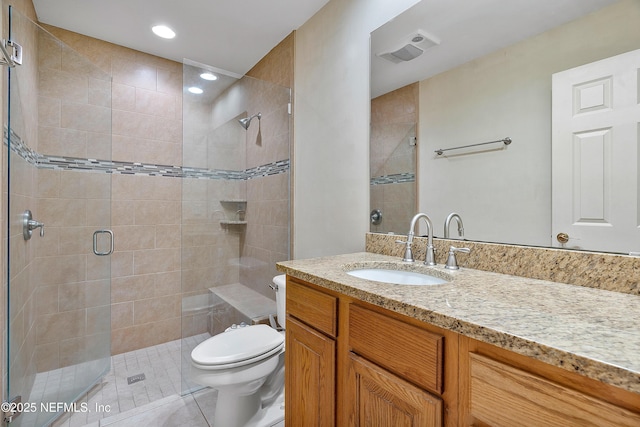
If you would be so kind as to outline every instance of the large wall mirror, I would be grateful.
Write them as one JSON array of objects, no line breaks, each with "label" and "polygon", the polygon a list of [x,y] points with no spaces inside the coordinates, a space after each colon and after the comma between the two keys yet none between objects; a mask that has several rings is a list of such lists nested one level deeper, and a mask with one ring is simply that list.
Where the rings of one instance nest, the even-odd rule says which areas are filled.
[{"label": "large wall mirror", "polygon": [[[638,136],[640,132],[639,98],[640,64],[609,61],[640,49],[640,0],[481,0],[423,0],[371,34],[372,112],[371,121],[372,231],[407,234],[410,217],[418,211],[428,213],[434,224],[434,235],[442,238],[445,218],[452,212],[458,213],[464,221],[464,238],[471,240],[624,253],[640,251],[639,166]],[[619,98],[633,98],[620,129],[599,118],[617,107]],[[579,130],[564,125],[564,121],[579,117],[585,127]],[[625,221],[626,230],[615,235],[606,234]],[[557,140],[571,149],[561,159]],[[382,222],[374,224],[375,210],[382,211]],[[616,211],[626,211],[627,219],[619,221]],[[509,138],[513,142],[477,145]],[[621,84],[616,73],[624,74],[627,80]],[[557,218],[566,218],[566,228]],[[409,170],[413,156],[415,171]],[[625,193],[618,194],[617,188],[625,188]],[[452,224],[452,236],[458,235]]]}]

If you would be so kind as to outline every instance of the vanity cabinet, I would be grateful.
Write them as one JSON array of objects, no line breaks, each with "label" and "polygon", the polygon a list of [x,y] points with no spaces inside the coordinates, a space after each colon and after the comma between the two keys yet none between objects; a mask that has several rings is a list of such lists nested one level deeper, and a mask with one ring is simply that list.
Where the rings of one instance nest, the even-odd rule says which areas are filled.
[{"label": "vanity cabinet", "polygon": [[524,425],[534,427],[574,427],[592,426],[605,427],[640,426],[640,396],[556,367],[462,336],[460,359],[461,420],[465,420],[465,425],[480,426],[505,426]]},{"label": "vanity cabinet", "polygon": [[[457,335],[383,309],[287,276],[286,379],[286,423],[287,427],[328,425],[351,426],[405,426],[426,427],[457,426]],[[453,355],[447,361],[445,355]]]},{"label": "vanity cabinet", "polygon": [[525,426],[529,427],[640,426],[640,395],[534,359],[420,321],[307,282],[287,276],[286,383],[286,423],[287,427],[328,426],[447,426]]}]

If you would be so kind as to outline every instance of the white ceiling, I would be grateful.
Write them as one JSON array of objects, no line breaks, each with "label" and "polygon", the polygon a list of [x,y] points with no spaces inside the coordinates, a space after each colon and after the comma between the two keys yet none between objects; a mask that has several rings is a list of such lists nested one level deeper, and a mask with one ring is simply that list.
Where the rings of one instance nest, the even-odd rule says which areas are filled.
[{"label": "white ceiling", "polygon": [[[37,15],[40,22],[180,62],[186,59],[242,75],[244,74],[292,31],[298,28],[330,0],[107,0],[33,0]],[[177,33],[173,40],[160,39],[151,32],[151,27],[158,24],[168,25]]]},{"label": "white ceiling", "polygon": [[[240,75],[244,74],[294,29],[299,28],[330,0],[42,0],[33,0],[39,21],[51,25],[180,62],[185,59]],[[562,24],[615,2],[610,0],[422,0],[418,4],[372,33],[371,45],[372,97],[429,77]],[[401,48],[417,29],[439,39],[440,43],[412,61],[395,64],[375,55]],[[151,27],[160,23],[172,27],[178,35],[170,41],[159,38],[150,31]]]},{"label": "white ceiling", "polygon": [[[528,38],[546,31],[613,3],[618,0],[423,0],[410,9],[373,32],[371,42],[372,98],[411,83],[422,80]],[[399,49],[410,41],[410,36],[418,29],[438,39],[441,44],[425,50],[423,54],[410,61],[396,64],[375,55]]]}]

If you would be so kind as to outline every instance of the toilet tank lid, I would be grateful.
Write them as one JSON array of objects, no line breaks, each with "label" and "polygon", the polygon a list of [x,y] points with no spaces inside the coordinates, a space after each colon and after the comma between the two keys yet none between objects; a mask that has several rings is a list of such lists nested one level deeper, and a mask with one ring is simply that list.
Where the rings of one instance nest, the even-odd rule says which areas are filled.
[{"label": "toilet tank lid", "polygon": [[195,347],[191,354],[192,361],[200,365],[225,365],[255,358],[272,350],[283,345],[284,341],[283,335],[267,325],[260,324],[250,326],[240,327],[216,335],[206,340]]}]

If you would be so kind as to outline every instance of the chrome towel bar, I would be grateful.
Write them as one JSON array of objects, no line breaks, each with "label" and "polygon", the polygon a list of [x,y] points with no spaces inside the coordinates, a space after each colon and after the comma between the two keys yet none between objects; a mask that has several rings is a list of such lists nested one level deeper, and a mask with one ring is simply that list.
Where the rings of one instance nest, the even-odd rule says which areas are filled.
[{"label": "chrome towel bar", "polygon": [[467,145],[456,147],[444,149],[440,149],[433,151],[438,154],[436,155],[441,155],[446,151],[466,148],[471,147],[484,145],[496,143],[504,143],[504,145],[508,145],[512,142],[511,138],[507,137],[506,138],[498,140],[485,142],[481,143]]}]

